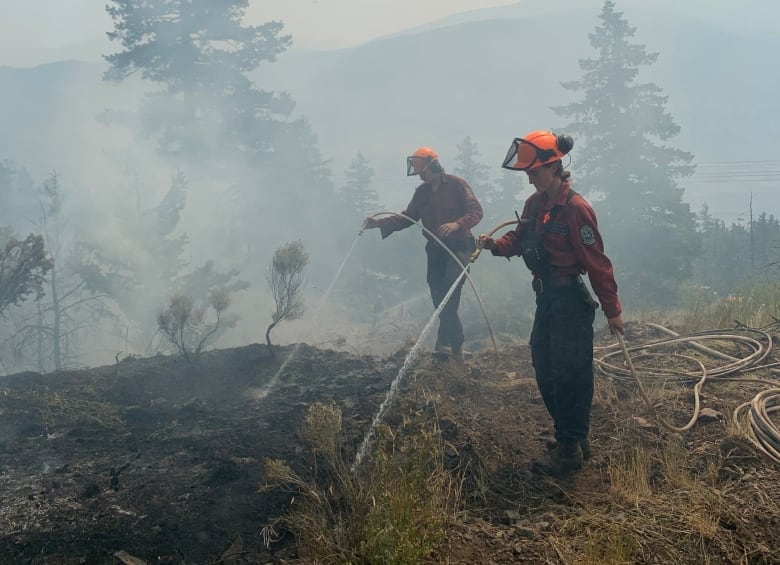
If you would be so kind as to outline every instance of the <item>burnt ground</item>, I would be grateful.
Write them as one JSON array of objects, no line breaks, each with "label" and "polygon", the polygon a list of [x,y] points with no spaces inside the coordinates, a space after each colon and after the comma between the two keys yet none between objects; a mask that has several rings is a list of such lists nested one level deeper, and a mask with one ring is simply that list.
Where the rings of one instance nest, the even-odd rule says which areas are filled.
[{"label": "burnt ground", "polygon": [[[66,564],[139,563],[281,563],[295,560],[294,539],[284,533],[267,548],[260,530],[288,509],[290,494],[257,490],[265,482],[263,460],[280,458],[301,469],[306,458],[298,430],[311,403],[333,401],[342,410],[346,442],[358,446],[404,361],[405,350],[384,359],[302,345],[279,348],[274,358],[260,345],[206,352],[195,365],[173,357],[126,359],[112,366],[42,375],[29,372],[0,378],[0,563]],[[593,459],[576,475],[559,481],[530,472],[530,462],[544,453],[551,426],[535,385],[526,344],[501,345],[497,358],[491,350],[474,353],[463,372],[424,354],[400,387],[400,397],[416,398],[421,387],[433,403],[449,453],[464,474],[461,510],[451,523],[442,547],[429,560],[438,563],[780,563],[780,472],[727,424],[733,409],[767,385],[715,383],[705,385],[702,403],[715,411],[683,435],[671,434],[655,424],[630,382],[598,377],[592,428]],[[666,417],[682,425],[692,410],[691,385],[666,383],[651,389]],[[644,339],[636,326],[627,333],[628,343]],[[638,458],[648,476],[631,479]],[[292,354],[291,361],[279,372],[281,361]],[[391,407],[388,423],[400,419]],[[601,336],[599,345],[611,344],[610,336]]]}]

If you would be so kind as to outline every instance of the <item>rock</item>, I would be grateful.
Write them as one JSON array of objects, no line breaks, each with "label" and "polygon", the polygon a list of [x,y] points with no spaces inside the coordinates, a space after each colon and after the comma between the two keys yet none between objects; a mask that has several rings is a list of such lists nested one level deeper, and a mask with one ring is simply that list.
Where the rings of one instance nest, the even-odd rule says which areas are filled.
[{"label": "rock", "polygon": [[114,557],[118,559],[122,564],[127,565],[146,565],[146,561],[140,559],[130,555],[126,552],[121,550],[114,553]]},{"label": "rock", "polygon": [[512,521],[516,521],[521,519],[521,517],[519,513],[513,510],[505,510],[504,513],[508,520]]},{"label": "rock", "polygon": [[537,531],[532,528],[523,526],[515,527],[515,533],[519,536],[523,538],[531,540],[537,538]]},{"label": "rock", "polygon": [[721,421],[723,418],[723,414],[720,412],[711,408],[702,408],[699,413],[698,421],[705,423],[716,421]]},{"label": "rock", "polygon": [[637,425],[644,428],[655,428],[655,426],[645,418],[638,416],[633,416],[632,418]]}]

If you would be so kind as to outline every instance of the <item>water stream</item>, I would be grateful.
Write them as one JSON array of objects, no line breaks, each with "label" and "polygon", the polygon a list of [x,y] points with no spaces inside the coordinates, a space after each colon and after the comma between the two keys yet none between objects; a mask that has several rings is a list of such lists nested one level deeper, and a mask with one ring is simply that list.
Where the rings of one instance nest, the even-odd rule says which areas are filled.
[{"label": "water stream", "polygon": [[419,354],[425,339],[430,332],[437,318],[467,273],[467,269],[464,269],[450,288],[434,312],[406,357],[400,370],[392,382],[385,399],[380,406],[357,452],[356,457],[351,469],[354,474],[361,464],[365,456],[369,446],[376,433],[376,428],[382,421],[386,411],[394,399],[402,381],[416,360]]}]

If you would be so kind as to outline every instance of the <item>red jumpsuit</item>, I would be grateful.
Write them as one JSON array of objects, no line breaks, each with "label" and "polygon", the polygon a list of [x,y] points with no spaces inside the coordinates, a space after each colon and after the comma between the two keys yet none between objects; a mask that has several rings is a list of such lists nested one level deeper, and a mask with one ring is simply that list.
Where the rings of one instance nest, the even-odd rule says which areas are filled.
[{"label": "red jumpsuit", "polygon": [[[424,226],[434,234],[442,224],[456,222],[461,228],[441,240],[460,260],[463,265],[469,265],[469,256],[475,250],[474,240],[471,229],[482,220],[483,210],[466,181],[454,175],[443,174],[442,183],[435,192],[429,183],[419,185],[403,214],[415,220],[421,220]],[[427,265],[427,279],[434,307],[438,307],[446,294],[463,270],[428,234],[423,233],[428,240],[426,245]],[[458,315],[461,290],[463,283],[463,278],[441,313],[436,345],[450,345],[453,352],[460,351],[464,340],[462,325]],[[397,215],[377,220],[383,240],[392,233],[413,225],[407,220]]]},{"label": "red jumpsuit", "polygon": [[595,303],[587,301],[580,275],[587,274],[607,318],[614,318],[622,313],[611,263],[605,254],[595,215],[589,204],[579,195],[571,191],[568,182],[564,182],[562,191],[555,202],[549,202],[546,193],[537,192],[527,199],[521,217],[532,220],[497,239],[492,254],[509,257],[522,254],[522,250],[528,247],[529,230],[533,229],[541,240],[545,258],[534,270],[534,288],[536,292],[536,310],[530,343],[537,383],[544,402],[555,424],[555,434],[558,441],[584,439],[588,436],[593,392],[593,327]]}]

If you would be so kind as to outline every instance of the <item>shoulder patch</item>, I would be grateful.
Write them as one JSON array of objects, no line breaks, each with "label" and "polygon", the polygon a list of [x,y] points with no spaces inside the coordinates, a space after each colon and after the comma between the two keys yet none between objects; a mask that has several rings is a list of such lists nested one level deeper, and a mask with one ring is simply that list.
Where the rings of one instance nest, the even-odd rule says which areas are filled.
[{"label": "shoulder patch", "polygon": [[595,232],[591,226],[586,224],[580,228],[580,234],[583,244],[587,246],[593,245],[596,241]]}]

